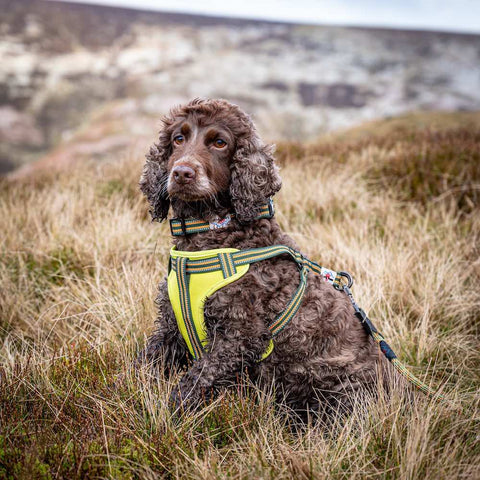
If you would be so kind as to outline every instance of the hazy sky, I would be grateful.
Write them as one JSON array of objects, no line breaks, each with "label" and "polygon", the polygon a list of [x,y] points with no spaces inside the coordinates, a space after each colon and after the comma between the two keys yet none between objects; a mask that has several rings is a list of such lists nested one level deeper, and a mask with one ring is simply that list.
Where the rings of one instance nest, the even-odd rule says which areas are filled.
[{"label": "hazy sky", "polygon": [[107,5],[157,10],[205,14],[212,15],[278,20],[307,23],[376,26],[429,29],[480,33],[480,0],[219,0],[87,0],[75,0],[81,3],[95,3]]}]

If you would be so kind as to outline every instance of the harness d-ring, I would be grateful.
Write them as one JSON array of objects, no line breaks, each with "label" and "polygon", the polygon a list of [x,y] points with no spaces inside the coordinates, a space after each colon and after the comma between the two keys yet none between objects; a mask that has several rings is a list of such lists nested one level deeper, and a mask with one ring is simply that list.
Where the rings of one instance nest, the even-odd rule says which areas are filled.
[{"label": "harness d-ring", "polygon": [[346,287],[351,288],[353,284],[353,279],[351,275],[347,272],[341,271],[339,272],[337,272],[339,276],[346,278],[348,283],[347,283]]}]

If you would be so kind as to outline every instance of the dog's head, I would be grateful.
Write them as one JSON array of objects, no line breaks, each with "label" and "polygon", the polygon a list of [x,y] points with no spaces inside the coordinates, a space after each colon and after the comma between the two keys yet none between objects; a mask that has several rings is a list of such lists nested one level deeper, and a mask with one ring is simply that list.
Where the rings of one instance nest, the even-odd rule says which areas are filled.
[{"label": "dog's head", "polygon": [[162,120],[163,127],[159,135],[159,142],[151,146],[140,182],[140,188],[150,201],[152,218],[161,221],[166,219],[171,202],[177,214],[192,213],[196,209],[212,212],[217,208],[232,207],[239,222],[249,222],[258,215],[261,204],[265,202],[281,188],[281,180],[273,159],[273,147],[262,143],[249,116],[238,107],[224,100],[204,100],[196,99],[186,105],[174,108]]}]

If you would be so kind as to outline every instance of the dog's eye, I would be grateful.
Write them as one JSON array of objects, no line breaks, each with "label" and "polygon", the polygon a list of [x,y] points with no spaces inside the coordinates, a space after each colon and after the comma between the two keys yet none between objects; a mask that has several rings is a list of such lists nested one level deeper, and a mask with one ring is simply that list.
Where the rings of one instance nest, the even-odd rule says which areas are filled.
[{"label": "dog's eye", "polygon": [[218,148],[224,148],[227,144],[224,140],[219,138],[214,141],[214,146]]},{"label": "dog's eye", "polygon": [[184,141],[184,136],[182,135],[178,135],[174,137],[173,141],[175,145],[181,145]]}]

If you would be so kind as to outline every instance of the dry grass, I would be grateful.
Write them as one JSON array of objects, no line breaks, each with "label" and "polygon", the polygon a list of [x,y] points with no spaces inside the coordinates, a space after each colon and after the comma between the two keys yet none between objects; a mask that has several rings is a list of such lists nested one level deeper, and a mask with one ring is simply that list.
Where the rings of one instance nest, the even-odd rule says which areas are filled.
[{"label": "dry grass", "polygon": [[[366,137],[347,143],[340,139],[308,146],[282,145],[278,154],[283,167],[284,187],[276,202],[279,222],[297,240],[304,252],[326,266],[355,273],[354,293],[398,353],[422,379],[444,388],[449,403],[436,403],[418,393],[412,405],[403,403],[400,389],[389,403],[363,404],[347,422],[326,435],[319,424],[294,433],[275,410],[271,396],[242,390],[229,392],[196,414],[179,419],[166,408],[171,382],[135,378],[127,367],[153,326],[156,285],[165,273],[170,239],[166,225],[151,224],[146,215],[147,206],[135,187],[143,161],[140,157],[109,165],[84,165],[66,174],[47,175],[34,181],[1,185],[0,208],[1,251],[0,280],[1,363],[0,380],[0,478],[349,478],[478,478],[480,474],[480,345],[478,328],[480,317],[480,237],[479,172],[480,133],[477,127],[462,125],[461,129],[445,131],[413,129],[414,135],[390,130],[370,143]],[[123,381],[114,385],[118,373],[124,373]]]}]

